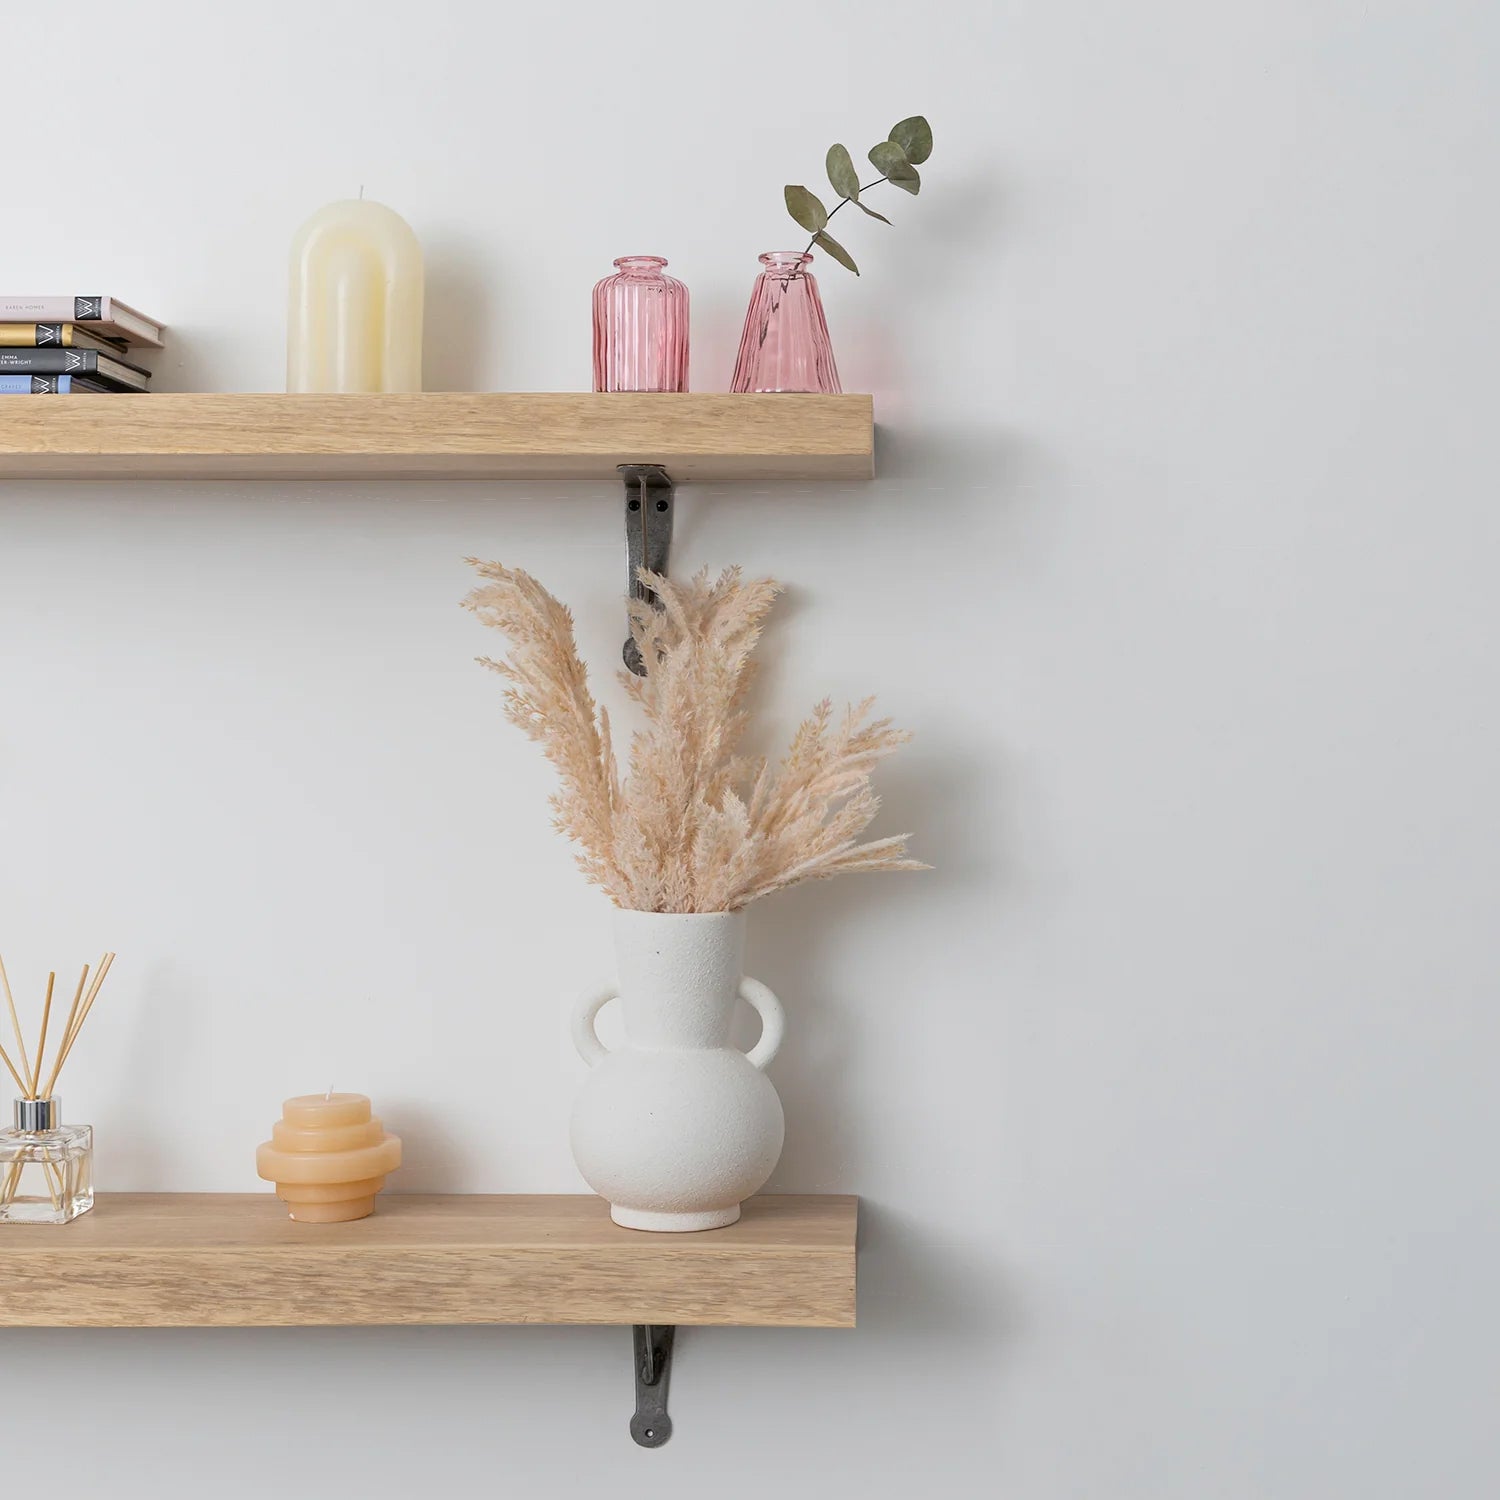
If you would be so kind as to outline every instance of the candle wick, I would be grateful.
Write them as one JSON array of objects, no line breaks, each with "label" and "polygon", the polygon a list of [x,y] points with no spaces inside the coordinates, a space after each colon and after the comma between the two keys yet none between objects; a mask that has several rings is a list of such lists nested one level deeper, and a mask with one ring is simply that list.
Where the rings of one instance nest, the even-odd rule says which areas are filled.
[{"label": "candle wick", "polygon": [[362,183],[359,190],[359,199],[362,200],[364,193],[364,186]]},{"label": "candle wick", "polygon": [[333,1091],[333,1086],[330,1085],[325,1095],[325,1102],[331,1102]]}]

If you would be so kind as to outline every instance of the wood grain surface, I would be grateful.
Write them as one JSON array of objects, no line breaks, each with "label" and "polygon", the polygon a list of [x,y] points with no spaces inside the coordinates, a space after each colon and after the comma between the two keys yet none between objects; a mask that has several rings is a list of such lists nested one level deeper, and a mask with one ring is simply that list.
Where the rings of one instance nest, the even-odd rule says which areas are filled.
[{"label": "wood grain surface", "polygon": [[272,1194],[101,1194],[93,1211],[65,1227],[0,1225],[0,1326],[122,1327],[518,1323],[852,1327],[855,1320],[856,1197],[810,1195],[760,1196],[748,1201],[741,1222],[724,1229],[690,1234],[654,1234],[622,1229],[610,1221],[606,1204],[591,1196],[443,1196],[383,1194],[373,1218],[341,1225],[294,1224]]},{"label": "wood grain surface", "polygon": [[869,479],[873,472],[873,402],[869,395],[766,394],[427,393],[423,394],[169,394],[16,398],[0,404],[0,478],[484,478],[523,479],[615,478],[620,463],[662,463],[677,482],[792,478]]}]

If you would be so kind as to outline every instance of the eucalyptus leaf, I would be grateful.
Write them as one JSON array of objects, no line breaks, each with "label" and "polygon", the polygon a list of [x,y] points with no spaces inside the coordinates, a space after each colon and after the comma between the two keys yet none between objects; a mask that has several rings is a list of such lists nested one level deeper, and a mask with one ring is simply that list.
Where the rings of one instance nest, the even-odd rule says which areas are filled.
[{"label": "eucalyptus leaf", "polygon": [[876,219],[883,223],[890,225],[891,221],[881,214],[869,208],[862,202],[856,200],[854,205],[867,215]]},{"label": "eucalyptus leaf", "polygon": [[933,142],[931,128],[923,116],[913,116],[901,121],[890,130],[889,139],[901,147],[908,161],[914,165],[925,162],[931,154]]},{"label": "eucalyptus leaf", "polygon": [[843,246],[824,232],[820,231],[814,235],[814,242],[833,259],[856,275],[860,274],[855,263]]},{"label": "eucalyptus leaf", "polygon": [[893,169],[910,167],[902,146],[895,142],[888,140],[879,143],[869,150],[868,159],[884,177],[890,177]]},{"label": "eucalyptus leaf", "polygon": [[859,182],[849,151],[843,144],[835,144],[829,148],[826,161],[828,179],[834,190],[841,198],[857,202],[859,194]]},{"label": "eucalyptus leaf", "polygon": [[819,198],[802,185],[788,185],[783,189],[786,206],[793,220],[812,234],[824,229],[828,221],[828,213]]},{"label": "eucalyptus leaf", "polygon": [[916,168],[907,165],[891,171],[887,175],[887,180],[893,185],[915,196],[920,192],[921,180]]}]

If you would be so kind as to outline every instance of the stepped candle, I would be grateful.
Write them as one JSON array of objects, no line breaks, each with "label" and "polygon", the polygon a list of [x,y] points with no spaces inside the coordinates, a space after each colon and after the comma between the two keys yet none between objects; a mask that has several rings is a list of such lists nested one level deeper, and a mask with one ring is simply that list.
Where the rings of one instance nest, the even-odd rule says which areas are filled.
[{"label": "stepped candle", "polygon": [[387,206],[360,199],[333,203],[316,212],[299,230],[292,243],[288,324],[287,391],[292,392],[420,392],[423,303],[423,261],[419,243],[407,222]]},{"label": "stepped candle", "polygon": [[362,1095],[330,1092],[325,1095],[300,1096],[284,1102],[281,1120],[273,1126],[272,1140],[257,1147],[257,1175],[275,1183],[277,1195],[288,1204],[292,1220],[327,1224],[358,1219],[373,1213],[375,1195],[384,1187],[386,1174],[395,1170],[401,1163],[401,1140],[385,1131],[380,1120],[372,1116],[370,1099]]}]

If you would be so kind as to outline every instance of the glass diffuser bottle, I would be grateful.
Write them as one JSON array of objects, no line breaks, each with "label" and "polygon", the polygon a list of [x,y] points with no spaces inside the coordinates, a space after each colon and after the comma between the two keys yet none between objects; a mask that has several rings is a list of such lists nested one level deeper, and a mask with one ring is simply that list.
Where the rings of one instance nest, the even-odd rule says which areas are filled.
[{"label": "glass diffuser bottle", "polygon": [[753,289],[731,387],[732,392],[806,392],[839,394],[841,387],[815,277],[805,269],[814,258],[807,252],[771,252],[758,257],[766,269],[759,275]]},{"label": "glass diffuser bottle", "polygon": [[64,1224],[93,1208],[92,1127],[63,1125],[59,1098],[16,1099],[14,1106],[14,1128],[0,1132],[0,1223]]},{"label": "glass diffuser bottle", "polygon": [[[21,1065],[0,1044],[0,1059],[21,1092],[14,1105],[14,1127],[0,1131],[0,1224],[65,1224],[89,1211],[94,1205],[91,1126],[65,1126],[55,1084],[96,1001],[115,955],[106,951],[89,983],[90,967],[84,964],[71,1003],[60,1026],[51,1027],[56,973],[48,974],[39,1035],[33,1052],[27,1048],[5,964],[0,960],[0,981]],[[49,1032],[53,1040],[52,1066],[46,1068]]]},{"label": "glass diffuser bottle", "polygon": [[685,392],[688,388],[689,344],[689,295],[685,284],[663,273],[668,261],[658,256],[629,256],[614,260],[617,273],[598,282],[593,291],[593,340],[594,390],[601,392]]}]

